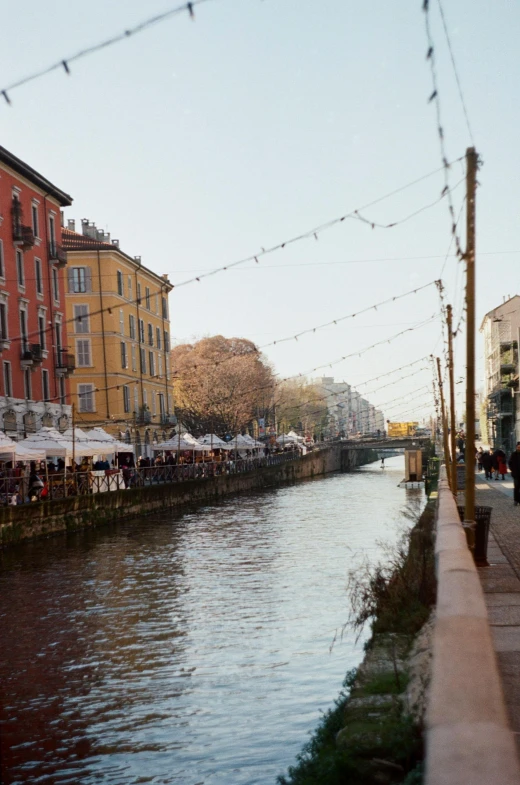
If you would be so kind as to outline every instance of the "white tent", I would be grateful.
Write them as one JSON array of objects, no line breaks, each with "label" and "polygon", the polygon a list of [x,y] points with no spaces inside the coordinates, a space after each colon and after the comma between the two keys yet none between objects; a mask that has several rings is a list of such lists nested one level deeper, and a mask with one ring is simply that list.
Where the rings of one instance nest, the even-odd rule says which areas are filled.
[{"label": "white tent", "polygon": [[16,447],[16,443],[8,437],[2,432],[0,432],[0,460],[6,462],[15,460]]},{"label": "white tent", "polygon": [[196,442],[194,443],[188,442],[183,439],[174,438],[165,442],[151,445],[152,450],[156,452],[169,451],[171,452],[182,451],[200,452],[207,451],[208,448]]},{"label": "white tent", "polygon": [[25,440],[16,443],[16,448],[15,455],[17,461],[41,461],[46,459],[45,450],[43,449],[30,448],[25,445]]},{"label": "white tent", "polygon": [[104,450],[107,452],[134,452],[134,447],[132,444],[117,439],[108,433],[101,427],[94,427],[85,434],[91,439],[95,439],[96,441],[105,443],[116,449],[108,450]]},{"label": "white tent", "polygon": [[53,457],[72,458],[73,454],[77,457],[90,456],[95,455],[95,450],[88,446],[88,443],[83,443],[77,440],[73,449],[72,439],[68,439],[64,434],[60,434],[55,428],[42,427],[39,431],[26,438],[23,442],[24,447],[37,450],[44,450],[46,457]]},{"label": "white tent", "polygon": [[208,447],[208,448],[229,450],[233,449],[231,443],[227,443],[215,434],[207,434],[204,436],[199,438],[199,443]]},{"label": "white tent", "polygon": [[183,441],[188,442],[192,444],[199,444],[199,442],[195,437],[190,434],[186,432],[186,433],[182,434],[181,437]]},{"label": "white tent", "polygon": [[299,440],[296,434],[287,433],[289,434],[283,434],[279,436],[275,441],[279,444],[296,444]]},{"label": "white tent", "polygon": [[299,442],[303,442],[305,438],[299,435],[293,430],[292,430],[286,435],[292,438],[294,438]]}]

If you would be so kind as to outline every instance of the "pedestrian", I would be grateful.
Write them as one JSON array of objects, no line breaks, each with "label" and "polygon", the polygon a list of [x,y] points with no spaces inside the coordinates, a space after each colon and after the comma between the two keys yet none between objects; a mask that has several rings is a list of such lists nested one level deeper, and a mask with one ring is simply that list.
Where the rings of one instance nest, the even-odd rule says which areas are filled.
[{"label": "pedestrian", "polygon": [[501,454],[498,454],[497,458],[498,462],[498,472],[501,476],[502,480],[505,480],[506,476],[508,472],[507,466],[506,459],[505,455],[500,451]]},{"label": "pedestrian", "polygon": [[482,460],[483,450],[481,446],[478,450],[477,455],[477,459],[478,471],[480,471],[481,472],[483,468],[482,464]]},{"label": "pedestrian", "polygon": [[385,460],[384,456],[382,456],[381,461],[381,468],[384,469],[385,467]]},{"label": "pedestrian", "polygon": [[498,481],[498,457],[496,449],[491,455],[492,476],[493,474],[495,474],[495,478],[494,476],[495,481]]},{"label": "pedestrian", "polygon": [[485,472],[486,479],[492,479],[492,463],[491,456],[489,451],[483,451],[481,458],[482,466]]},{"label": "pedestrian", "polygon": [[509,458],[509,468],[513,476],[514,484],[514,502],[515,506],[520,505],[520,440],[516,445],[516,449]]}]

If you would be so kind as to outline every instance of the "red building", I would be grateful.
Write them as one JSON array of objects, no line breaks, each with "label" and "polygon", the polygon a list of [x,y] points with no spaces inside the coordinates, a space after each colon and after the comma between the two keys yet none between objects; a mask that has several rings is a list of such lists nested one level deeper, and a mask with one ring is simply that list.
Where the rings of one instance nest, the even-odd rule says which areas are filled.
[{"label": "red building", "polygon": [[72,198],[0,145],[0,430],[18,438],[45,425],[52,425],[63,429],[68,427],[71,415],[68,375],[73,368],[72,358],[67,351],[67,339],[64,278],[66,255],[61,246],[61,208],[72,204]]}]

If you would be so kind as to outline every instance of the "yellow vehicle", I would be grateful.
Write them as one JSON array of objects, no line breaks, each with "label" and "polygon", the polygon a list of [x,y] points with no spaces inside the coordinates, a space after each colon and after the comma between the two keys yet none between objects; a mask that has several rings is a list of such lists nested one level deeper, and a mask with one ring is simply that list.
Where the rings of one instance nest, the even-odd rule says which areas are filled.
[{"label": "yellow vehicle", "polygon": [[416,435],[416,431],[419,426],[419,422],[398,422],[394,423],[388,422],[387,427],[388,437],[403,438],[412,437]]}]

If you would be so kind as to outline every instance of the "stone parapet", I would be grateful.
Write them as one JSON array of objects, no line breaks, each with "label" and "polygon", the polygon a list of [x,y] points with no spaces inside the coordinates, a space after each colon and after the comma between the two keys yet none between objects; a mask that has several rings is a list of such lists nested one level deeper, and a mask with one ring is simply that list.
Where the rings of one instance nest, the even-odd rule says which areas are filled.
[{"label": "stone parapet", "polygon": [[481,584],[460,521],[455,501],[449,487],[443,466],[439,486],[437,511],[435,552],[438,587],[433,649],[432,673],[426,718],[426,785],[520,785],[520,772],[513,735],[509,725]]}]

